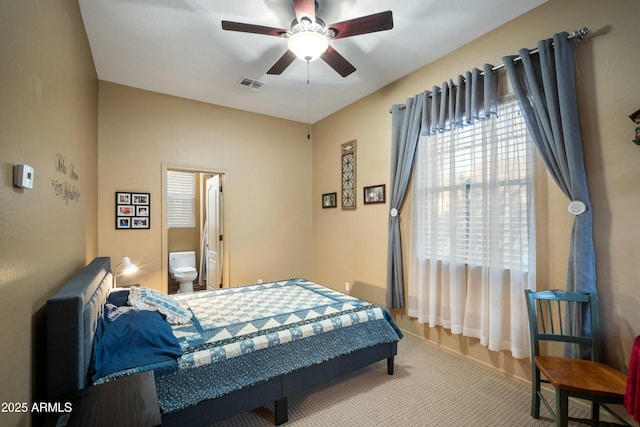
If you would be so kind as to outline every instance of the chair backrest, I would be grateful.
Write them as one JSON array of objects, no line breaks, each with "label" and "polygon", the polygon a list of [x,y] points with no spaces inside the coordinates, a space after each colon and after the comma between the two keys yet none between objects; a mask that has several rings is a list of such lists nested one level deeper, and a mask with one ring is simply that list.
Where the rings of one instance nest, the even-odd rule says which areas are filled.
[{"label": "chair backrest", "polygon": [[[600,361],[600,348],[598,306],[597,297],[595,293],[588,294],[558,290],[549,290],[536,292],[525,290],[529,320],[532,356],[540,355],[540,341],[549,341],[571,343],[581,347],[575,354],[584,354],[585,350],[589,352],[593,361]],[[583,319],[588,319],[590,326],[590,331],[583,332]]]}]

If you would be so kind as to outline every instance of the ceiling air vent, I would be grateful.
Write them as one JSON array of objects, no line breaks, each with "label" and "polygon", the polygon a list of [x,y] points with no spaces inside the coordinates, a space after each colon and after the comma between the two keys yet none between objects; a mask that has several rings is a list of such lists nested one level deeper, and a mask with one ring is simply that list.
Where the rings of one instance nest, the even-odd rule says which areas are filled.
[{"label": "ceiling air vent", "polygon": [[243,88],[253,92],[257,92],[263,85],[263,83],[258,81],[243,77],[240,81],[237,86],[241,88]]}]

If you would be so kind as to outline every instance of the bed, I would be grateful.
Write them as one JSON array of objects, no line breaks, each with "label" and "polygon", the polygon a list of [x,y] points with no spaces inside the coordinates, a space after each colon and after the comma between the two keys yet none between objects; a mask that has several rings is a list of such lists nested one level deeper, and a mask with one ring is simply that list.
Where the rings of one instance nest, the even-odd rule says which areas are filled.
[{"label": "bed", "polygon": [[[115,294],[111,290],[112,277],[109,257],[98,257],[86,266],[47,302],[47,382],[48,398],[53,401],[90,385],[149,370],[154,370],[163,425],[207,425],[274,402],[274,421],[277,426],[288,421],[287,397],[305,388],[328,381],[368,365],[386,360],[388,374],[392,375],[397,346],[402,334],[389,314],[382,308],[303,279],[295,279],[236,287],[171,297],[179,306],[188,309],[189,320],[171,326],[172,333],[177,339],[183,354],[176,358],[118,370],[105,375],[97,375],[94,349],[102,339],[104,318],[115,309],[111,302]],[[255,316],[255,306],[270,307],[269,317]],[[210,308],[213,303],[218,304],[217,309]]]}]

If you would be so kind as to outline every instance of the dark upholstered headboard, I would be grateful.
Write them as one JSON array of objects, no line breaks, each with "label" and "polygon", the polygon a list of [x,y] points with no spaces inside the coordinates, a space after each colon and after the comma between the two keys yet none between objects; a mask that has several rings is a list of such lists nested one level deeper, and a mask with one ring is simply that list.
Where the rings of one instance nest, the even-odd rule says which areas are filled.
[{"label": "dark upholstered headboard", "polygon": [[106,299],[111,288],[112,280],[109,257],[100,257],[95,259],[68,282],[53,296],[47,301],[47,393],[49,399],[59,398],[87,386],[87,374],[91,356],[93,340],[98,320],[102,314]]}]

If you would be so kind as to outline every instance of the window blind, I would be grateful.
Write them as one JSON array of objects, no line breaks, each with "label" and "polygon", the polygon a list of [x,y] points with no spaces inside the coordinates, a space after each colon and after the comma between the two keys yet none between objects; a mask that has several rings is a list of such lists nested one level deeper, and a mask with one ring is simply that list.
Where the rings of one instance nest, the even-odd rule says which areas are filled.
[{"label": "window blind", "polygon": [[[516,101],[501,103],[497,118],[489,125],[464,127],[431,139],[432,151],[435,161],[417,160],[431,163],[429,176],[422,184],[420,194],[430,193],[435,203],[427,207],[426,200],[417,200],[423,214],[418,229],[422,242],[419,246],[423,259],[449,260],[455,252],[455,259],[464,259],[469,266],[487,265],[486,254],[491,252],[487,245],[499,245],[497,249],[502,255],[498,262],[502,268],[522,267],[526,269],[528,257],[528,199],[527,177],[531,172],[532,152],[525,124]],[[483,132],[492,132],[493,138],[484,137]]]},{"label": "window blind", "polygon": [[167,171],[167,210],[168,228],[195,228],[196,213],[195,192],[195,173],[191,172],[177,171]]}]

